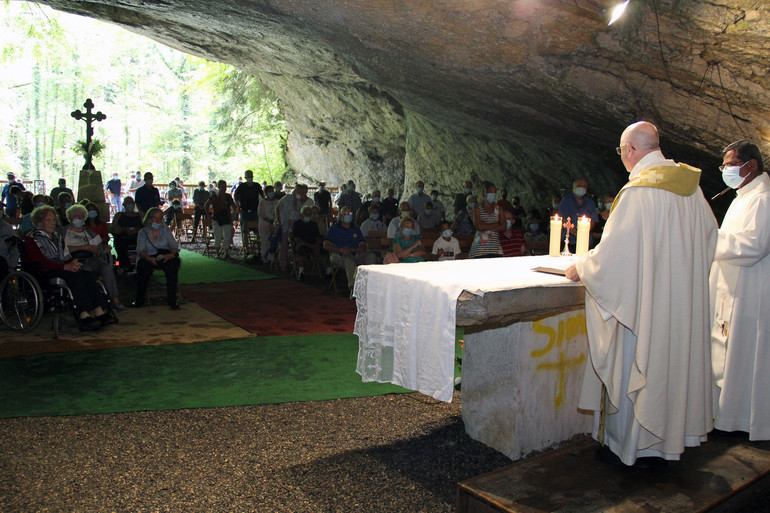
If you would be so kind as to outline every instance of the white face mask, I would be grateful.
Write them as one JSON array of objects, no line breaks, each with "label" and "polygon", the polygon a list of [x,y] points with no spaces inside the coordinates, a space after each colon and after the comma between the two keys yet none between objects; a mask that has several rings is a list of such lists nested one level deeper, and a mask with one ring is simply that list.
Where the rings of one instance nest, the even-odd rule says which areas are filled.
[{"label": "white face mask", "polygon": [[736,189],[743,183],[744,177],[740,177],[740,169],[747,164],[745,163],[740,166],[735,165],[731,166],[724,166],[722,169],[722,178],[725,184],[729,187]]},{"label": "white face mask", "polygon": [[576,197],[582,197],[586,195],[587,189],[583,187],[577,187],[574,189],[574,193]]}]

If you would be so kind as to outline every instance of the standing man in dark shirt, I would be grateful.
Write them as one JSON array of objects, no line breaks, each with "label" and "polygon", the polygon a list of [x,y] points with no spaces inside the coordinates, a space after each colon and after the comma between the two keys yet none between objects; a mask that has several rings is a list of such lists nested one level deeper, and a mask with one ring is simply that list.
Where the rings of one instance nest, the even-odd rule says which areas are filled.
[{"label": "standing man in dark shirt", "polygon": [[314,202],[319,208],[319,219],[323,222],[325,227],[328,229],[331,212],[332,200],[331,194],[326,187],[326,182],[321,182],[318,190],[314,195]]},{"label": "standing man in dark shirt", "polygon": [[[264,197],[264,193],[260,184],[254,182],[252,170],[246,170],[244,174],[246,180],[238,185],[234,192],[234,200],[240,211],[240,225],[242,237],[242,241],[246,241],[247,231],[247,222],[258,222],[259,218],[257,212],[260,199]],[[258,230],[256,226],[251,230],[257,234]]]},{"label": "standing man in dark shirt", "polygon": [[193,193],[193,198],[192,198],[194,207],[193,218],[193,235],[191,242],[195,242],[201,217],[208,215],[204,207],[204,206],[212,194],[206,189],[206,182],[200,181],[197,188]]},{"label": "standing man in dark shirt", "polygon": [[67,192],[70,196],[74,198],[74,194],[71,189],[66,186],[66,179],[61,177],[58,181],[58,186],[52,189],[50,195],[54,202],[54,206],[58,208],[59,204],[58,197],[61,192]]},{"label": "standing man in dark shirt", "polygon": [[109,192],[110,206],[110,212],[112,216],[120,210],[121,200],[122,184],[119,178],[118,173],[114,173],[112,178],[105,184],[105,190]]},{"label": "standing man in dark shirt", "polygon": [[398,208],[399,204],[398,199],[394,195],[394,188],[387,188],[387,197],[382,200],[380,211],[383,221],[386,225],[389,224],[392,219],[398,216]]},{"label": "standing man in dark shirt", "polygon": [[160,207],[160,194],[158,189],[153,186],[153,173],[147,172],[144,176],[144,185],[138,189],[135,194],[135,202],[139,211],[142,216],[152,207]]}]

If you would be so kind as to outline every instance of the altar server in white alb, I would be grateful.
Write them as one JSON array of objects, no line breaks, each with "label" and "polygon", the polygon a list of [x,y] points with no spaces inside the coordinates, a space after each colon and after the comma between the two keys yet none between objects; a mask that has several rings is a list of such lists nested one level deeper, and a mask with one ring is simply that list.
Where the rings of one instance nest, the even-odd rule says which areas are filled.
[{"label": "altar server in white alb", "polygon": [[567,277],[575,281],[582,281],[586,289],[586,315],[589,351],[578,408],[595,411],[593,436],[603,445],[596,454],[599,460],[618,465],[652,466],[679,459],[685,447],[699,445],[713,427],[711,386],[710,331],[708,276],[716,245],[717,231],[716,221],[699,187],[700,170],[665,158],[660,150],[657,128],[649,122],[637,122],[622,133],[617,151],[631,178],[617,195],[600,244],[567,270]]},{"label": "altar server in white alb", "polygon": [[749,433],[750,440],[770,440],[770,308],[770,198],[770,179],[764,171],[761,152],[757,146],[745,140],[732,143],[723,150],[722,178],[728,186],[737,189],[737,195],[727,211],[718,234],[717,246],[710,278],[714,322],[712,332],[712,357],[714,377],[715,428],[726,431],[744,431]]}]

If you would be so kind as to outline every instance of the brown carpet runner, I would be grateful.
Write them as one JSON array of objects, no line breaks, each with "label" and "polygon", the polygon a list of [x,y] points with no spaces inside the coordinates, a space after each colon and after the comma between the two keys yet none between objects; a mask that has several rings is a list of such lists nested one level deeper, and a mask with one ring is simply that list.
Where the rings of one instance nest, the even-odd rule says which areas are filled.
[{"label": "brown carpet runner", "polygon": [[213,313],[242,328],[260,336],[276,336],[306,334],[323,334],[352,333],[356,312],[355,301],[334,295],[310,286],[285,279],[273,279],[269,280],[202,284],[184,290],[185,297]]}]

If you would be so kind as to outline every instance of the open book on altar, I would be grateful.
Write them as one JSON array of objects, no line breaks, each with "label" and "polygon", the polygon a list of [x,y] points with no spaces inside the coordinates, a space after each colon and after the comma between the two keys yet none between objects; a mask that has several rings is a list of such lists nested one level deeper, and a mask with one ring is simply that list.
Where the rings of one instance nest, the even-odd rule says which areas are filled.
[{"label": "open book on altar", "polygon": [[568,257],[556,257],[552,258],[548,266],[539,266],[532,269],[533,271],[564,276],[566,275],[566,269],[575,263],[579,259],[575,256],[570,256]]}]

